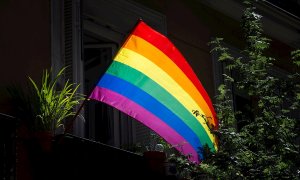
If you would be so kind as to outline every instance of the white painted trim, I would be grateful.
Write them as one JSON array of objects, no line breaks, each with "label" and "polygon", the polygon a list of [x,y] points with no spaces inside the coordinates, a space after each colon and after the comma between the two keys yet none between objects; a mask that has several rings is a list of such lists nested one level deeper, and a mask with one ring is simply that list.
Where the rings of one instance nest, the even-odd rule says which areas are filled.
[{"label": "white painted trim", "polygon": [[83,17],[89,17],[94,23],[116,32],[126,35],[129,33],[136,23],[138,19],[142,19],[155,29],[161,33],[166,34],[166,17],[162,14],[144,6],[133,1],[127,0],[84,0],[83,3],[84,8]]},{"label": "white painted trim", "polygon": [[[73,24],[73,46],[72,44],[73,50],[73,65],[72,63],[73,69],[73,81],[76,85],[79,84],[78,93],[84,93],[84,86],[83,81],[84,83],[83,70],[83,62],[81,58],[82,57],[81,53],[82,49],[82,40],[81,33],[82,35],[81,22],[81,0],[73,0],[73,5],[72,3],[73,9]],[[83,137],[85,136],[85,126],[84,111],[82,110],[79,115],[76,119],[73,126],[73,133],[78,136]],[[80,106],[79,104],[76,108],[76,110],[78,110]]]}]

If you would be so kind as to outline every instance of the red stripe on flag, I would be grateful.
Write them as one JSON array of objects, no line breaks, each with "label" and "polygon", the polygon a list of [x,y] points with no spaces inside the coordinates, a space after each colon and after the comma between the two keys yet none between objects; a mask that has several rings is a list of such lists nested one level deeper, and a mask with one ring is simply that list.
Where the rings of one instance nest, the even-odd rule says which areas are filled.
[{"label": "red stripe on flag", "polygon": [[167,38],[144,23],[143,21],[140,21],[136,28],[134,30],[132,34],[133,34],[142,38],[155,46],[159,49],[171,59],[186,75],[193,83],[198,90],[201,94],[208,105],[210,110],[212,113],[214,121],[214,125],[218,128],[218,123],[216,114],[213,107],[212,103],[207,93],[198,79],[198,78],[183,56],[175,46]]}]

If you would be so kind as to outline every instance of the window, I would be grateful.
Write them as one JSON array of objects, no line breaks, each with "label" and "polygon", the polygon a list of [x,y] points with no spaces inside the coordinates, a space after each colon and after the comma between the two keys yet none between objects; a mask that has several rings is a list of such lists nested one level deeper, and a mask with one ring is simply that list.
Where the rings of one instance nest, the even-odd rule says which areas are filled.
[{"label": "window", "polygon": [[[239,90],[233,85],[228,85],[231,89],[232,95],[231,93],[232,104],[232,108],[237,112],[243,112],[236,118],[239,119],[239,120],[236,125],[238,129],[243,127],[244,126],[246,121],[253,118],[253,114],[250,111],[251,104],[252,104],[250,99],[246,94]],[[218,61],[218,56],[216,52],[213,52],[212,56],[213,62],[214,79],[215,89],[215,94],[218,94],[218,88],[220,85],[225,83],[223,74],[230,74],[233,78],[238,79],[240,75],[233,71],[229,71],[225,69],[225,64]],[[239,49],[238,49],[227,44],[223,45],[228,48],[228,52],[234,57],[240,57],[241,55]]]},{"label": "window", "polygon": [[[146,22],[162,33],[166,34],[166,23],[165,16],[150,9],[144,7],[139,4],[132,1],[116,0],[112,1],[102,0],[64,0],[66,1],[53,0],[52,2],[52,52],[52,65],[58,69],[65,64],[71,66],[66,77],[76,83],[80,83],[81,87],[80,91],[85,94],[88,94],[108,67],[118,49],[139,18],[141,18]],[[150,135],[149,129],[121,112],[100,102],[89,101],[80,115],[85,119],[77,118],[74,125],[74,134],[119,147],[129,145],[139,141],[144,141],[146,137]]]},{"label": "window", "polygon": [[[241,128],[245,125],[247,121],[252,120],[254,119],[254,115],[252,111],[251,113],[251,108],[253,108],[253,105],[255,100],[251,99],[250,98],[247,94],[235,87],[234,82],[233,85],[228,85],[231,89],[232,108],[233,108],[235,112],[241,112],[241,114],[239,114],[235,117],[239,120],[238,121],[236,125],[238,130],[239,129]],[[215,89],[215,93],[218,94],[217,90],[220,85],[224,83],[223,73],[224,74],[230,74],[235,80],[239,80],[240,79],[239,74],[234,71],[235,70],[229,71],[225,69],[225,64],[218,61],[218,57],[215,51],[212,55],[213,63],[214,75]],[[268,73],[272,76],[279,79],[286,80],[289,73],[275,66],[273,66],[269,71]],[[228,52],[234,57],[243,57],[243,56],[240,52],[240,50],[227,44],[222,45],[228,48]],[[300,113],[298,112],[291,112],[296,114],[291,116],[298,117],[297,113]],[[275,89],[274,91],[280,91]]]}]

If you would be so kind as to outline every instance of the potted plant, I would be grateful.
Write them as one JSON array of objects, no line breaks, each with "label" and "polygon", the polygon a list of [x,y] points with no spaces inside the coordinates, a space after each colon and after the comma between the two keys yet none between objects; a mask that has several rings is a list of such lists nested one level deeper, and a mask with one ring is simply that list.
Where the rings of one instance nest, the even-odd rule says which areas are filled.
[{"label": "potted plant", "polygon": [[64,121],[66,118],[74,116],[75,114],[74,108],[84,99],[84,95],[76,92],[79,86],[71,83],[67,80],[61,88],[57,87],[59,78],[61,78],[66,67],[64,67],[55,75],[53,79],[51,79],[52,71],[44,70],[41,83],[40,87],[31,77],[28,77],[30,81],[33,88],[33,96],[34,102],[33,106],[34,118],[34,131],[39,132],[47,132],[53,135],[55,135],[57,128],[64,129]]},{"label": "potted plant", "polygon": [[21,87],[14,85],[7,88],[9,94],[14,108],[12,114],[17,117],[18,121],[16,146],[17,154],[17,161],[18,177],[38,177],[35,179],[44,179],[39,177],[39,176],[43,177],[51,165],[53,157],[52,144],[58,129],[63,130],[65,122],[69,118],[73,118],[75,114],[74,108],[84,99],[84,95],[76,92],[79,86],[69,82],[68,80],[64,83],[60,83],[60,79],[61,79],[67,67],[63,67],[57,74],[53,74],[53,70],[44,70],[40,81],[38,82],[29,77],[27,78],[29,79],[27,88]]},{"label": "potted plant", "polygon": [[152,131],[150,133],[150,141],[147,142],[150,144],[146,145],[146,151],[143,152],[143,156],[145,160],[146,165],[145,163],[147,169],[148,169],[150,174],[152,174],[156,176],[162,177],[166,176],[167,173],[166,170],[168,162],[167,161],[167,155],[165,151],[166,149],[164,148],[169,146],[159,135]]}]

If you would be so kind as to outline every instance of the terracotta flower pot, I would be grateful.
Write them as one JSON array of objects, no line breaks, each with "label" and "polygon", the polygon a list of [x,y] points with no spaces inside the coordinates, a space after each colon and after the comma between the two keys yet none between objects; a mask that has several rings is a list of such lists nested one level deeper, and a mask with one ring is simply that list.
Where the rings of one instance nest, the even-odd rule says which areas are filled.
[{"label": "terracotta flower pot", "polygon": [[154,173],[160,174],[161,175],[165,175],[166,173],[166,156],[165,152],[155,151],[147,151],[143,153],[143,155],[146,161],[146,165],[149,170]]},{"label": "terracotta flower pot", "polygon": [[33,135],[42,151],[47,153],[51,152],[52,148],[53,135],[52,132],[48,131],[37,131],[39,132],[35,132],[34,135]]}]

